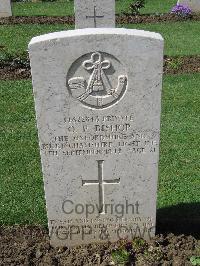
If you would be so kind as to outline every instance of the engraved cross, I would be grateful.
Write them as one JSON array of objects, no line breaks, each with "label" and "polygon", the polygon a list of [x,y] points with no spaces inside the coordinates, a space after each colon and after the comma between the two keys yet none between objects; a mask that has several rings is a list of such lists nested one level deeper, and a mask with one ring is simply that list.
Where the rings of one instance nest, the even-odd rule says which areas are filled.
[{"label": "engraved cross", "polygon": [[99,212],[100,214],[104,214],[105,213],[105,209],[104,198],[105,197],[104,190],[104,186],[107,185],[113,185],[120,184],[120,178],[118,179],[108,180],[104,180],[103,175],[103,166],[104,160],[97,160],[98,166],[98,180],[82,180],[82,185],[98,185],[99,189]]},{"label": "engraved cross", "polygon": [[97,18],[104,18],[104,15],[97,15],[96,8],[96,6],[94,6],[94,15],[92,16],[86,16],[86,19],[91,18],[95,19],[94,20],[94,28],[97,28]]}]

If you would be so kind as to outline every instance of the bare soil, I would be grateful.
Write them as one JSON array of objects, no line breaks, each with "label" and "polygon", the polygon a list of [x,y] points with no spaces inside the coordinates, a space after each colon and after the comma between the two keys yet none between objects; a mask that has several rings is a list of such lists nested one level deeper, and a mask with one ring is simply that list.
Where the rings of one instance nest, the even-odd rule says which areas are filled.
[{"label": "bare soil", "polygon": [[29,79],[31,78],[31,74],[30,69],[21,67],[18,67],[11,65],[10,66],[0,67],[0,80],[18,80]]},{"label": "bare soil", "polygon": [[[173,74],[194,73],[200,73],[200,56],[198,55],[196,56],[191,56],[173,57],[169,57],[165,56],[164,61],[164,74]],[[7,61],[0,61],[0,80],[13,80],[30,79],[31,77],[29,58],[22,60],[18,58]]]},{"label": "bare soil", "polygon": [[165,56],[164,59],[164,74],[177,74],[192,73],[196,73],[200,72],[200,55],[194,55],[192,56],[181,56],[171,57]]},{"label": "bare soil", "polygon": [[[119,24],[124,24],[151,23],[170,22],[183,21],[187,19],[187,20],[200,21],[200,14],[193,14],[192,16],[185,18],[172,14],[147,14],[135,16],[128,14],[120,15],[116,15],[116,23]],[[69,24],[71,25],[75,23],[75,21],[74,16],[51,17],[45,16],[11,16],[13,17],[4,18],[0,18],[0,25],[24,24],[56,24],[54,23],[63,24]]]},{"label": "bare soil", "polygon": [[188,20],[199,21],[200,19],[200,14],[194,14],[186,18],[178,16],[174,14],[167,13],[165,14],[147,14],[135,16],[126,14],[126,15],[116,17],[116,23],[121,24],[133,24],[148,23],[152,23],[169,22],[175,22]]},{"label": "bare soil", "polygon": [[[111,255],[112,251],[119,247],[119,243],[93,244],[71,248],[66,247],[62,248],[54,248],[50,246],[49,241],[48,232],[45,228],[37,226],[15,226],[11,227],[0,227],[0,266],[28,265],[51,266],[49,265],[69,266],[78,265],[76,266],[115,265],[119,265],[114,262]],[[197,255],[198,257],[200,248],[200,241],[191,236],[168,234],[167,236],[157,235],[150,243],[145,243],[145,247],[135,250],[134,254],[130,260],[126,265],[149,266],[163,265],[165,266],[169,265],[176,266],[192,265],[189,261],[192,256]]]}]

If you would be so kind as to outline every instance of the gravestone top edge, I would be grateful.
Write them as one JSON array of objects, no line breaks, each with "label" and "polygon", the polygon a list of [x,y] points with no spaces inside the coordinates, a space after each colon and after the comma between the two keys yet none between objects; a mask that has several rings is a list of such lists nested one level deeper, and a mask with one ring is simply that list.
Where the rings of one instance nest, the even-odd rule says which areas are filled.
[{"label": "gravestone top edge", "polygon": [[141,30],[132,29],[118,28],[84,28],[86,29],[81,29],[64,31],[51,33],[38,36],[32,38],[28,46],[30,48],[29,49],[36,44],[43,42],[52,40],[56,39],[60,39],[70,37],[82,36],[93,35],[114,35],[112,34],[119,35],[127,35],[131,36],[133,35],[135,36],[147,38],[161,40],[159,41],[164,41],[163,37],[158,33]]}]

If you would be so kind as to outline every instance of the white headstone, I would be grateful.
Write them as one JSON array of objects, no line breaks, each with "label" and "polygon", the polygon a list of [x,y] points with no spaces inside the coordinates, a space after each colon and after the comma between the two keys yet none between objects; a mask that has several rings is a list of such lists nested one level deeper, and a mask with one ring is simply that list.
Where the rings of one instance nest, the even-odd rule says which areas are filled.
[{"label": "white headstone", "polygon": [[50,235],[52,246],[76,245],[94,242],[113,241],[123,237],[141,236],[147,239],[154,235],[155,231],[156,211],[156,199],[158,168],[162,76],[163,54],[163,39],[159,34],[136,30],[120,29],[86,29],[54,33],[33,38],[29,46],[37,119],[43,173]]},{"label": "white headstone", "polygon": [[74,1],[75,7],[75,25],[76,29],[87,28],[110,28],[115,27],[115,0],[76,0]]},{"label": "white headstone", "polygon": [[200,12],[200,0],[179,0],[178,3],[179,4],[181,4],[186,5],[192,9],[192,12]]},{"label": "white headstone", "polygon": [[11,4],[10,0],[0,0],[0,18],[3,17],[7,17],[12,16],[11,5]]}]

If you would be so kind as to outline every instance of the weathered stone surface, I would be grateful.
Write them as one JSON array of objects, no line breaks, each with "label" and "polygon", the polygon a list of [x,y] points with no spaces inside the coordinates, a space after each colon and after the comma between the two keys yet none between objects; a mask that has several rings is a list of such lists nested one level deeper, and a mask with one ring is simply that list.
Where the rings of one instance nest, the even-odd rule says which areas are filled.
[{"label": "weathered stone surface", "polygon": [[96,0],[75,0],[74,5],[75,3],[75,25],[76,29],[87,28],[110,28],[115,27],[115,0],[100,0],[102,1]]},{"label": "weathered stone surface", "polygon": [[40,147],[51,242],[52,246],[75,245],[93,242],[114,241],[122,237],[142,236],[147,239],[155,234],[156,198],[159,152],[159,143],[163,54],[163,39],[159,34],[136,30],[118,29],[85,29],[72,31],[53,33],[33,38],[29,46],[31,63]]},{"label": "weathered stone surface", "polygon": [[178,3],[179,4],[181,4],[189,6],[192,10],[194,12],[200,12],[200,0],[179,0]]},{"label": "weathered stone surface", "polygon": [[7,17],[12,16],[11,5],[11,4],[10,0],[0,0],[0,18],[3,17]]}]

